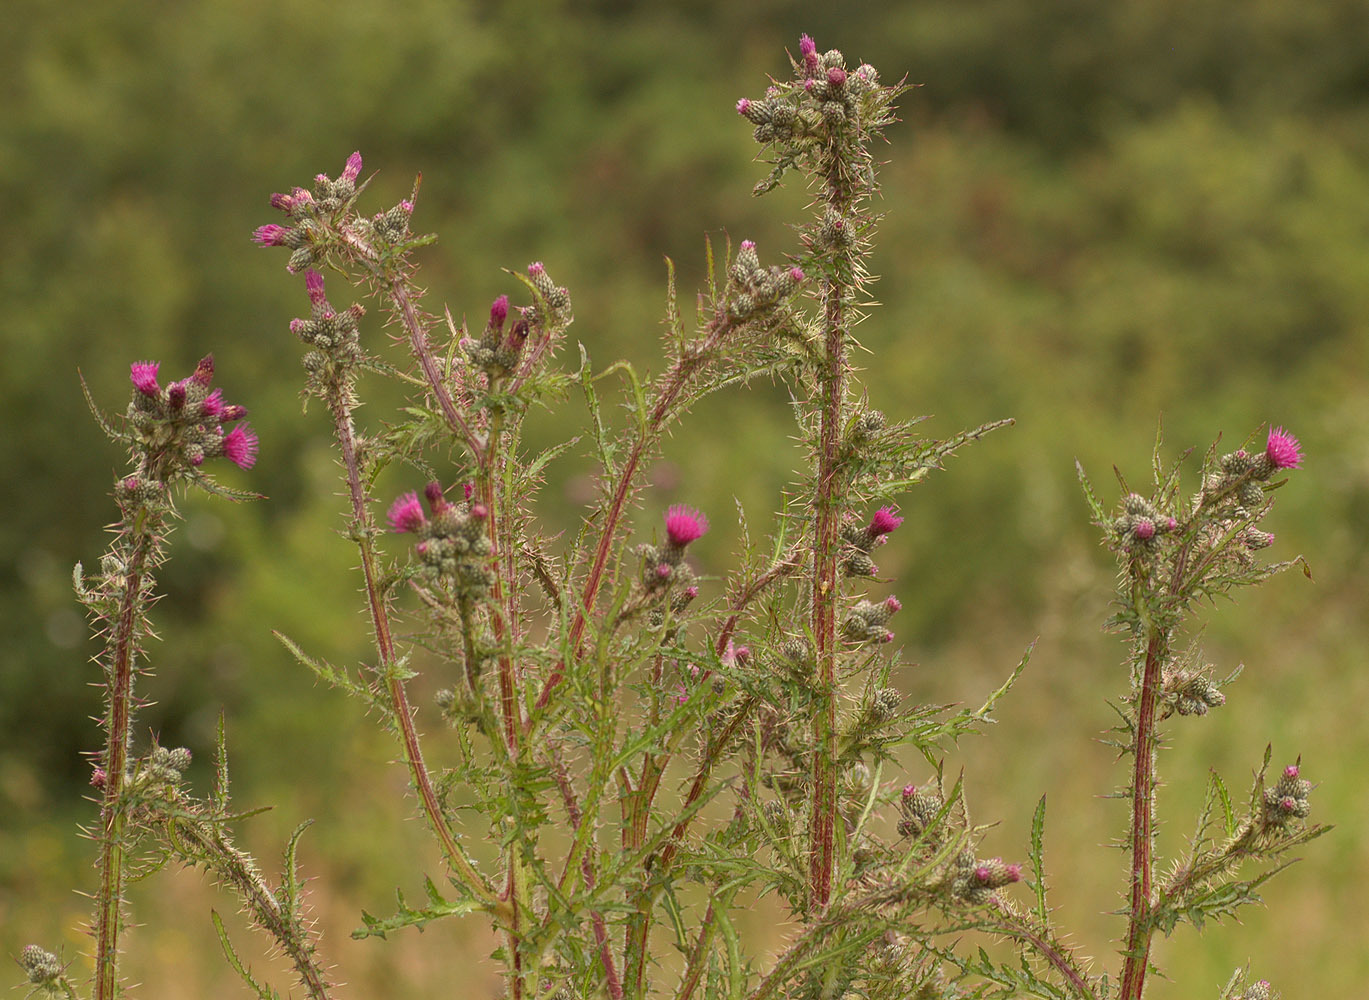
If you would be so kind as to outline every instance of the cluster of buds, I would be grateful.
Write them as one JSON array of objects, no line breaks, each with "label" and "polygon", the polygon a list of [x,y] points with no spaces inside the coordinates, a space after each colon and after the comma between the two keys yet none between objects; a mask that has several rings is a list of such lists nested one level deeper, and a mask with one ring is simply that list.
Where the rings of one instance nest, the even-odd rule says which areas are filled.
[{"label": "cluster of buds", "polygon": [[1176,713],[1183,716],[1203,716],[1211,709],[1225,704],[1226,699],[1217,683],[1205,673],[1196,670],[1176,669],[1165,674],[1162,692],[1162,719]]},{"label": "cluster of buds", "polygon": [[151,751],[142,761],[139,767],[136,780],[139,784],[156,785],[175,785],[179,783],[192,760],[191,750],[183,747],[171,748],[154,745]]},{"label": "cluster of buds", "polygon": [[431,482],[424,491],[432,517],[426,515],[416,493],[405,493],[393,503],[387,515],[393,531],[414,533],[418,538],[414,548],[423,571],[448,586],[459,601],[480,601],[493,585],[495,579],[487,563],[492,547],[487,531],[488,510],[481,502],[471,502],[472,487],[465,487],[465,502],[459,505],[448,502],[439,483]]},{"label": "cluster of buds", "polygon": [[1308,797],[1313,787],[1311,783],[1300,777],[1300,767],[1296,764],[1285,766],[1278,782],[1272,787],[1263,790],[1263,823],[1266,828],[1283,828],[1295,820],[1305,819],[1310,813],[1310,804]]},{"label": "cluster of buds", "polygon": [[57,956],[34,944],[24,946],[19,959],[19,964],[27,976],[29,983],[55,990],[57,981],[65,971]]},{"label": "cluster of buds", "polygon": [[900,798],[900,808],[902,816],[896,828],[900,836],[909,837],[917,837],[924,833],[944,807],[944,801],[939,790],[933,785],[926,791],[919,790],[916,785],[910,784],[903,788]]},{"label": "cluster of buds", "polygon": [[692,574],[683,559],[686,547],[705,533],[708,527],[708,520],[696,510],[684,505],[672,505],[665,515],[666,542],[663,546],[645,545],[638,548],[643,560],[642,585],[649,592],[662,591],[673,583],[684,581],[686,593],[692,588]]},{"label": "cluster of buds", "polygon": [[798,265],[762,267],[753,241],[743,239],[728,271],[730,280],[727,296],[727,312],[735,320],[745,320],[773,308],[793,293],[805,279],[804,271]]},{"label": "cluster of buds", "polygon": [[507,295],[500,295],[491,305],[488,320],[480,338],[464,338],[460,344],[473,365],[492,379],[507,375],[516,369],[530,334],[539,327],[563,328],[572,321],[570,295],[565,287],[555,285],[541,262],[533,262],[527,269],[529,279],[548,315],[544,317],[538,305],[517,308],[518,316],[509,323],[510,303]]},{"label": "cluster of buds", "polygon": [[904,520],[891,508],[885,507],[878,510],[867,525],[861,527],[849,522],[842,526],[841,535],[844,546],[841,562],[842,571],[848,576],[873,577],[878,570],[870,555],[873,547],[887,543],[887,535],[900,526]]},{"label": "cluster of buds", "polygon": [[868,703],[865,704],[862,714],[864,723],[873,726],[880,726],[895,718],[903,701],[903,694],[896,688],[888,687],[876,690]]},{"label": "cluster of buds", "polygon": [[[200,466],[206,459],[224,456],[245,470],[254,464],[258,449],[258,437],[241,421],[247,412],[245,406],[225,404],[221,390],[210,388],[214,371],[213,357],[206,355],[189,377],[161,387],[157,380],[160,365],[156,362],[138,362],[131,365],[130,377],[134,390],[127,412],[128,438],[148,477],[163,482],[171,481],[179,471]],[[131,495],[146,487],[145,481],[131,476],[134,481],[125,483],[124,492]]]},{"label": "cluster of buds", "polygon": [[1252,984],[1239,994],[1231,998],[1231,1000],[1275,1000],[1277,995],[1273,990],[1269,980],[1260,980]]},{"label": "cluster of buds", "polygon": [[1264,452],[1253,455],[1243,449],[1221,456],[1217,469],[1206,476],[1198,503],[1206,505],[1214,501],[1234,507],[1233,518],[1244,516],[1263,502],[1265,490],[1261,485],[1280,470],[1300,468],[1303,458],[1298,440],[1281,427],[1269,429]]},{"label": "cluster of buds", "polygon": [[1179,524],[1174,517],[1161,514],[1149,500],[1137,493],[1130,493],[1122,500],[1122,513],[1115,518],[1112,526],[1114,534],[1127,552],[1152,552],[1163,537],[1178,530]]},{"label": "cluster of buds", "polygon": [[886,426],[886,418],[884,412],[874,409],[863,411],[850,427],[847,439],[847,446],[849,450],[855,450],[870,443]]},{"label": "cluster of buds", "polygon": [[262,226],[253,232],[253,240],[262,247],[284,246],[292,251],[286,267],[293,274],[316,263],[322,257],[322,245],[327,229],[322,220],[335,215],[349,206],[357,192],[356,181],[362,169],[362,159],[359,152],[353,152],[348,158],[342,172],[336,180],[321,173],[315,177],[313,191],[296,186],[290,194],[275,193],[271,198],[271,205],[285,214],[292,224],[288,226],[272,224]]},{"label": "cluster of buds", "polygon": [[890,617],[901,609],[901,604],[896,597],[891,596],[879,603],[873,603],[867,600],[861,600],[848,613],[842,624],[842,633],[847,639],[859,644],[869,644],[891,642],[895,634],[886,627]]},{"label": "cluster of buds", "polygon": [[736,111],[755,126],[753,136],[758,143],[778,143],[793,144],[821,136],[826,127],[838,129],[848,124],[860,124],[863,111],[863,99],[879,88],[878,74],[872,66],[863,64],[853,71],[847,71],[844,55],[835,49],[819,54],[812,38],[805,34],[800,38],[800,59],[793,62],[795,80],[787,85],[770,87],[764,99],[756,100],[742,98],[736,105]]},{"label": "cluster of buds", "polygon": [[[693,584],[689,584],[675,593],[670,600],[668,612],[671,621],[677,620],[679,616],[698,595],[698,587]],[[649,628],[658,629],[665,625],[667,617],[667,609],[660,607],[654,607],[648,617]],[[666,642],[672,641],[678,633],[678,626],[672,625],[666,632],[664,636]]]},{"label": "cluster of buds", "polygon": [[807,678],[812,675],[813,665],[813,654],[811,646],[805,638],[796,638],[792,637],[783,641],[780,647],[780,653],[783,664],[791,675],[801,678]]},{"label": "cluster of buds", "polygon": [[303,365],[312,374],[323,374],[329,371],[352,366],[361,359],[358,322],[365,310],[361,303],[355,303],[339,313],[329,302],[324,291],[324,277],[318,272],[310,268],[306,273],[306,288],[311,304],[311,314],[309,319],[297,318],[291,321],[289,330],[312,349],[303,357]]},{"label": "cluster of buds", "polygon": [[958,856],[956,864],[957,870],[951,882],[951,893],[953,897],[978,906],[989,902],[995,890],[1021,880],[1021,864],[1005,863],[1002,859],[976,860],[970,852],[964,851]]}]

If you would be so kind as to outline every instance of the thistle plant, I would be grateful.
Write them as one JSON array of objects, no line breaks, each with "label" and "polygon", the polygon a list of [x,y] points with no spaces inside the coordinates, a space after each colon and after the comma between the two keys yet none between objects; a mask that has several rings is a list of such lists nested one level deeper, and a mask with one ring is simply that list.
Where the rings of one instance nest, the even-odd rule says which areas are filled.
[{"label": "thistle plant", "polygon": [[[381,917],[363,913],[357,937],[381,937],[452,916],[483,920],[496,930],[508,997],[794,997],[1142,997],[1155,933],[1229,914],[1250,900],[1289,850],[1324,831],[1307,823],[1311,785],[1295,761],[1269,779],[1267,751],[1244,812],[1216,776],[1188,852],[1164,871],[1155,855],[1156,751],[1171,731],[1226,705],[1225,687],[1188,636],[1201,600],[1258,582],[1301,561],[1261,563],[1275,477],[1302,464],[1299,442],[1280,428],[1230,454],[1207,453],[1196,492],[1187,496],[1157,441],[1150,492],[1122,491],[1112,512],[1079,470],[1089,508],[1120,568],[1114,628],[1126,636],[1130,677],[1113,743],[1129,762],[1129,869],[1118,971],[1094,971],[1053,924],[1044,863],[1044,797],[1020,861],[982,856],[963,778],[950,782],[940,763],[949,744],[983,725],[1028,658],[973,710],[909,703],[897,686],[899,597],[888,592],[876,559],[913,509],[908,493],[962,447],[1012,422],[1003,418],[939,440],[871,406],[851,365],[856,326],[870,308],[868,259],[877,229],[877,164],[871,152],[905,88],[803,36],[789,76],[736,105],[771,167],[757,194],[799,174],[813,198],[790,257],[747,241],[706,249],[707,285],[687,319],[668,268],[663,366],[649,378],[622,361],[597,369],[588,344],[568,351],[573,298],[541,261],[516,274],[474,329],[424,305],[417,253],[433,239],[413,229],[420,189],[380,212],[364,208],[363,158],[354,152],[341,171],[270,199],[285,220],[256,230],[258,245],[287,250],[286,271],[303,279],[302,315],[287,326],[303,347],[304,393],[326,412],[344,476],[348,544],[355,545],[374,653],[369,663],[332,665],[280,634],[292,657],[375,715],[394,736],[417,809],[440,850],[444,871],[424,873],[425,898]],[[134,470],[115,487],[122,520],[100,576],[77,586],[106,638],[107,745],[94,780],[101,792],[94,998],[118,997],[124,885],[130,872],[167,859],[212,870],[289,961],[309,997],[335,996],[303,907],[292,836],[277,885],[234,843],[222,726],[213,788],[201,799],[184,782],[188,751],[151,744],[139,757],[130,728],[154,585],[178,488],[196,486],[233,497],[199,469],[218,455],[250,468],[257,441],[215,389],[208,358],[189,378],[161,388],[155,364],[132,366],[133,398],[123,421],[101,421],[131,452]],[[755,543],[743,517],[743,544],[721,582],[695,573],[689,552],[720,514],[675,503],[645,533],[630,520],[668,433],[706,394],[781,379],[789,389],[807,458],[767,540]],[[569,544],[544,537],[532,508],[547,464],[579,448],[597,462],[599,493]],[[798,929],[775,958],[761,958],[736,931],[738,911],[773,896]],[[561,408],[581,399],[589,429],[536,452],[523,437],[532,407]],[[35,987],[54,995],[81,995],[59,959],[35,945],[20,960]],[[363,426],[357,414],[367,380],[391,379],[409,392],[403,409]],[[971,931],[1011,942],[1020,955],[1004,962],[962,944]],[[215,918],[229,960],[259,997],[277,995],[248,971]],[[409,683],[420,673],[441,679],[434,704],[414,704]],[[426,753],[421,727],[448,726],[450,756]],[[1273,996],[1238,974],[1221,996]],[[389,344],[370,327],[366,299],[397,335]],[[381,473],[407,482],[397,494],[381,495]],[[621,383],[624,417],[601,397]]]}]

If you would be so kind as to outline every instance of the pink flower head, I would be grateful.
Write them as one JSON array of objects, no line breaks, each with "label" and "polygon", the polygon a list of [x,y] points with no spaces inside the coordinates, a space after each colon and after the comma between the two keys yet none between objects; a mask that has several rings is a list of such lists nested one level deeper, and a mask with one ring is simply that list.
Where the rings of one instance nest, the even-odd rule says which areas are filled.
[{"label": "pink flower head", "polygon": [[1021,864],[1017,863],[1012,863],[1004,865],[1004,877],[1010,882],[1016,882],[1021,880]]},{"label": "pink flower head", "polygon": [[1156,530],[1154,523],[1148,519],[1143,518],[1138,520],[1133,530],[1135,537],[1141,540],[1148,540],[1154,537]]},{"label": "pink flower head", "polygon": [[1299,767],[1296,765],[1288,765],[1283,772],[1283,776],[1289,780],[1298,778],[1300,771]]},{"label": "pink flower head", "polygon": [[833,67],[828,70],[827,76],[829,84],[834,87],[840,87],[846,82],[847,74],[843,68],[839,67]]},{"label": "pink flower head", "polygon": [[250,469],[255,463],[257,457],[259,444],[257,435],[245,424],[238,424],[223,439],[223,454],[242,469]]},{"label": "pink flower head", "polygon": [[814,79],[810,78],[804,81],[804,90],[811,92],[815,88],[816,84]]},{"label": "pink flower head", "polygon": [[902,790],[902,797],[905,801],[911,799],[917,792],[917,786],[914,784],[907,784]]},{"label": "pink flower head", "polygon": [[694,585],[690,585],[685,589],[684,594],[686,597],[692,600],[698,596],[698,587]]},{"label": "pink flower head", "polygon": [[536,261],[528,265],[527,271],[530,276],[535,277],[544,273],[545,269],[542,261]]},{"label": "pink flower head", "polygon": [[399,203],[399,207],[404,214],[409,214],[411,215],[414,209],[414,205],[409,199],[404,199]]},{"label": "pink flower head", "polygon": [[387,516],[393,531],[398,532],[417,532],[427,521],[416,493],[412,491],[401,496],[392,504]]},{"label": "pink flower head", "polygon": [[219,413],[218,418],[221,423],[227,423],[243,419],[247,414],[247,408],[240,404],[234,404],[230,405],[225,405]]},{"label": "pink flower head", "polygon": [[475,488],[473,483],[463,483],[463,496],[465,500],[470,500],[474,493]]},{"label": "pink flower head", "polygon": [[665,525],[668,538],[671,544],[677,547],[682,547],[702,536],[708,530],[708,520],[696,510],[684,505],[673,505],[666,512]]},{"label": "pink flower head", "polygon": [[751,101],[747,98],[744,97],[739,99],[736,105],[736,110],[740,115],[745,116],[747,115],[751,105]]},{"label": "pink flower head", "polygon": [[976,880],[982,883],[987,883],[993,878],[993,871],[991,867],[987,865],[980,865],[975,868],[974,873]]},{"label": "pink flower head", "polygon": [[1302,461],[1302,456],[1299,441],[1280,427],[1271,429],[1268,436],[1265,452],[1267,458],[1276,469],[1291,468],[1298,468]]},{"label": "pink flower head", "polygon": [[472,519],[481,520],[487,517],[489,512],[488,507],[482,503],[477,502],[472,504],[469,510],[469,515]]},{"label": "pink flower head", "polygon": [[1295,811],[1297,807],[1297,800],[1290,796],[1286,796],[1280,800],[1279,805],[1282,811],[1291,813]]},{"label": "pink flower head", "polygon": [[509,299],[507,295],[501,295],[492,302],[490,310],[490,326],[496,330],[500,330],[507,317],[509,309]]},{"label": "pink flower head", "polygon": [[801,35],[800,44],[800,53],[804,56],[816,55],[816,45],[813,39],[806,33]]},{"label": "pink flower head", "polygon": [[157,382],[157,375],[159,368],[159,362],[135,362],[130,367],[130,376],[132,383],[137,390],[145,395],[152,397],[159,396],[160,388]]},{"label": "pink flower head", "polygon": [[754,250],[756,245],[754,241],[747,239],[740,242],[740,249],[745,250]]},{"label": "pink flower head", "polygon": [[216,388],[201,404],[201,412],[203,416],[211,418],[217,417],[221,415],[225,408],[221,390]]},{"label": "pink flower head", "polygon": [[294,203],[292,196],[281,193],[273,193],[270,199],[270,203],[272,207],[284,212],[288,213],[292,210]]},{"label": "pink flower head", "polygon": [[359,151],[355,151],[348,157],[340,179],[350,183],[354,183],[362,170],[363,163],[361,155]]},{"label": "pink flower head", "polygon": [[435,480],[425,485],[424,494],[434,515],[439,515],[451,506],[445,499],[444,491],[440,483]]},{"label": "pink flower head", "polygon": [[799,266],[795,266],[790,269],[789,274],[792,280],[796,283],[800,283],[804,281],[805,277],[805,272]]},{"label": "pink flower head", "polygon": [[673,568],[669,563],[661,562],[655,568],[655,574],[658,579],[664,581],[669,580],[673,572]]},{"label": "pink flower head", "polygon": [[1166,524],[1167,530],[1172,531],[1176,530],[1178,526],[1177,520],[1173,516],[1167,518]]},{"label": "pink flower head", "polygon": [[903,523],[904,518],[898,515],[893,508],[885,507],[876,511],[866,529],[866,534],[872,538],[877,538],[892,532]]},{"label": "pink flower head", "polygon": [[253,234],[253,240],[261,246],[265,247],[285,245],[289,234],[291,230],[277,224],[269,224],[258,227]]},{"label": "pink flower head", "polygon": [[185,380],[170,383],[167,389],[167,404],[171,410],[178,411],[184,407],[187,395]]},{"label": "pink flower head", "polygon": [[897,597],[890,595],[884,603],[888,613],[893,614],[898,612],[902,609],[902,605]]},{"label": "pink flower head", "polygon": [[675,700],[677,704],[683,705],[689,700],[689,694],[687,688],[683,683],[676,684],[676,691]]},{"label": "pink flower head", "polygon": [[326,309],[328,305],[324,288],[324,277],[319,271],[312,269],[306,270],[305,279],[306,290],[312,305],[318,308]]}]

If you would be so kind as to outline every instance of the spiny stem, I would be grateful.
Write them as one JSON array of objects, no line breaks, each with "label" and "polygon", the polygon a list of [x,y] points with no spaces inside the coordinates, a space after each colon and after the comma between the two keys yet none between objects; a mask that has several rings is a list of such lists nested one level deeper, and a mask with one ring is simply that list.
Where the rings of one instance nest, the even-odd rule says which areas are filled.
[{"label": "spiny stem", "polygon": [[142,623],[144,578],[158,551],[156,516],[146,507],[138,507],[132,519],[130,555],[125,565],[119,609],[108,644],[110,661],[107,665],[108,705],[106,720],[106,745],[103,757],[105,780],[99,827],[100,853],[96,919],[95,1000],[113,1000],[118,994],[118,941],[125,874],[125,837],[126,819],[123,798],[133,711],[132,681],[137,632]]},{"label": "spiny stem", "polygon": [[1155,630],[1148,641],[1136,715],[1132,785],[1131,854],[1131,886],[1128,933],[1120,998],[1124,1000],[1140,1000],[1143,992],[1153,928],[1150,918],[1152,885],[1154,836],[1153,825],[1157,707],[1162,680],[1162,664],[1168,648],[1163,631]]},{"label": "spiny stem", "polygon": [[405,760],[429,826],[441,844],[445,858],[470,893],[495,910],[502,910],[495,894],[476,871],[459,846],[443,814],[424,759],[404,686],[397,674],[397,660],[384,597],[380,591],[373,541],[374,527],[371,521],[361,480],[353,423],[345,391],[338,385],[330,394],[328,400],[346,473],[352,512],[352,528],[360,553],[367,598],[380,665],[395,722],[399,732]]}]

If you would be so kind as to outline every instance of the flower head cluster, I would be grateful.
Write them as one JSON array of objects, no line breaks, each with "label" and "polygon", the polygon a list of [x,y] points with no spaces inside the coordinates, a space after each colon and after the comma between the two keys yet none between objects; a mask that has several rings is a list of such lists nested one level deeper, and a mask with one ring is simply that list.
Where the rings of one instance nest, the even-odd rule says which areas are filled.
[{"label": "flower head cluster", "polygon": [[848,613],[842,624],[842,633],[847,639],[862,645],[889,642],[893,640],[895,634],[887,628],[887,622],[893,614],[901,610],[901,602],[895,597],[891,596],[882,602],[874,603],[867,600],[860,600]]},{"label": "flower head cluster", "polygon": [[245,470],[254,464],[258,450],[258,437],[241,421],[246,415],[245,406],[225,404],[221,390],[210,388],[214,370],[213,356],[204,357],[190,376],[162,387],[158,381],[160,362],[135,362],[129,369],[134,391],[126,413],[129,441],[147,479],[166,483],[210,458],[225,457]]},{"label": "flower head cluster", "polygon": [[19,964],[27,976],[30,983],[56,990],[53,985],[63,972],[63,967],[57,956],[34,944],[24,946],[19,959]]},{"label": "flower head cluster", "polygon": [[1163,718],[1175,713],[1184,716],[1204,716],[1211,708],[1223,706],[1227,700],[1218,685],[1211,677],[1199,670],[1177,669],[1166,673],[1162,690],[1163,708]]},{"label": "flower head cluster", "polygon": [[887,536],[901,525],[904,519],[890,507],[883,507],[876,511],[868,524],[861,526],[856,522],[848,522],[841,527],[843,550],[841,565],[842,571],[848,576],[860,576],[871,577],[876,574],[877,568],[870,556],[872,549],[887,542]]},{"label": "flower head cluster", "polygon": [[361,357],[358,322],[365,310],[361,303],[355,303],[339,313],[329,302],[324,291],[324,276],[310,268],[305,275],[306,289],[312,306],[309,319],[297,318],[291,321],[290,330],[303,342],[312,348],[303,359],[304,367],[312,374],[326,373],[354,365]]},{"label": "flower head cluster", "polygon": [[1150,500],[1136,493],[1129,493],[1122,501],[1122,513],[1115,518],[1112,525],[1114,534],[1124,551],[1133,554],[1146,554],[1153,552],[1163,537],[1178,530],[1179,524],[1175,518],[1161,513]]},{"label": "flower head cluster", "polygon": [[493,574],[487,563],[492,549],[487,529],[488,512],[484,505],[467,497],[461,505],[448,502],[439,483],[432,482],[424,490],[431,517],[426,514],[417,494],[412,492],[400,496],[389,508],[388,519],[393,531],[413,533],[418,539],[414,549],[426,574],[448,586],[459,600],[480,600],[493,584]]},{"label": "flower head cluster", "polygon": [[297,186],[289,194],[277,193],[271,196],[271,205],[285,214],[292,224],[288,227],[272,223],[254,230],[253,241],[264,247],[284,246],[292,251],[286,268],[293,274],[316,263],[321,257],[327,229],[327,222],[350,206],[357,192],[356,182],[362,169],[362,158],[359,152],[353,152],[348,158],[339,177],[332,179],[321,173],[315,176],[312,191]]},{"label": "flower head cluster", "polygon": [[491,305],[488,319],[480,339],[466,338],[460,344],[474,366],[492,378],[507,375],[517,369],[529,337],[536,331],[556,332],[562,330],[572,322],[571,300],[567,289],[554,283],[541,262],[534,262],[527,267],[528,279],[540,298],[540,304],[518,308],[516,317],[510,323],[510,302],[507,295],[499,295]]},{"label": "flower head cluster", "polygon": [[707,517],[687,505],[672,505],[665,513],[666,543],[660,546],[646,545],[640,547],[639,551],[643,559],[642,582],[647,591],[659,591],[676,582],[683,582],[687,588],[692,586],[692,574],[683,562],[686,546],[704,535],[708,528]]},{"label": "flower head cluster", "polygon": [[771,87],[763,99],[755,100],[744,98],[737,102],[736,111],[755,126],[754,137],[757,142],[800,146],[823,138],[829,129],[841,129],[849,125],[859,126],[866,121],[879,118],[879,107],[871,101],[878,99],[880,90],[877,71],[866,63],[851,71],[847,70],[844,55],[836,49],[820,54],[811,36],[803,35],[800,41],[800,58],[793,62],[794,78],[792,82]]},{"label": "flower head cluster", "polygon": [[928,791],[920,791],[916,785],[910,784],[903,788],[900,800],[902,816],[896,829],[901,836],[914,837],[919,836],[928,829],[945,804],[939,791],[933,784]]},{"label": "flower head cluster", "polygon": [[793,293],[805,279],[805,272],[798,266],[778,266],[762,267],[753,241],[743,239],[728,272],[730,280],[727,291],[727,311],[736,320],[749,319],[773,309]]},{"label": "flower head cluster", "polygon": [[994,890],[1021,880],[1021,865],[1006,863],[999,858],[983,861],[974,859],[970,852],[962,852],[957,861],[957,872],[951,884],[951,892],[954,897],[976,905],[987,903],[992,898]]},{"label": "flower head cluster", "polygon": [[1300,777],[1300,765],[1295,764],[1285,767],[1277,784],[1263,790],[1263,826],[1267,829],[1282,829],[1296,820],[1305,819],[1310,813],[1309,795],[1313,787],[1310,782]]}]

